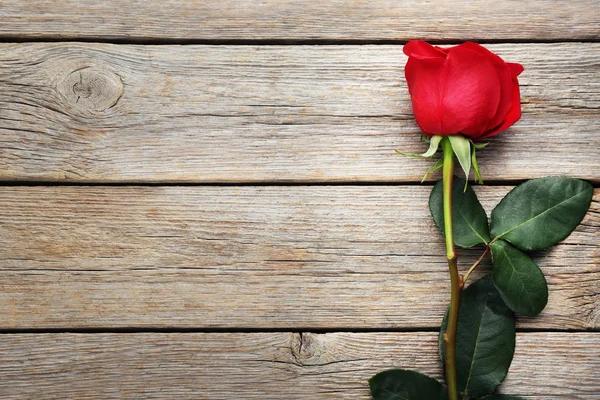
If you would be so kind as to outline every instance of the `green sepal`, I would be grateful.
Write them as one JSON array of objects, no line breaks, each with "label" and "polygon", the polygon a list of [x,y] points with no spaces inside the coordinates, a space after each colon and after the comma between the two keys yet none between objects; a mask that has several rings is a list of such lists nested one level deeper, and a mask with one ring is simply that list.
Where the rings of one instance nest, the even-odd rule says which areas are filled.
[{"label": "green sepal", "polygon": [[421,182],[422,183],[425,181],[429,174],[435,171],[443,166],[443,157],[442,157],[431,167],[427,170],[422,179]]},{"label": "green sepal", "polygon": [[[457,158],[465,174],[466,181],[468,180],[471,167],[471,141],[463,136],[461,135],[451,135],[447,136],[452,146],[453,151]],[[466,184],[465,189],[466,191]]]},{"label": "green sepal", "polygon": [[396,149],[395,152],[403,156],[418,158],[429,158],[433,156],[437,152],[440,143],[443,137],[438,135],[431,137],[428,150],[425,153],[421,154],[408,153],[404,153]]},{"label": "green sepal", "polygon": [[486,147],[491,142],[486,142],[476,143],[472,141],[471,142],[473,145],[474,149],[482,149]]},{"label": "green sepal", "polygon": [[400,369],[394,369],[381,372],[372,377],[369,381],[370,390],[372,395],[375,400],[447,400],[447,392],[444,386],[435,379],[415,371]]},{"label": "green sepal", "polygon": [[479,184],[483,184],[483,182],[478,165],[476,157],[476,148],[474,145],[472,148],[471,157],[472,167],[473,165],[474,177],[475,181]]}]

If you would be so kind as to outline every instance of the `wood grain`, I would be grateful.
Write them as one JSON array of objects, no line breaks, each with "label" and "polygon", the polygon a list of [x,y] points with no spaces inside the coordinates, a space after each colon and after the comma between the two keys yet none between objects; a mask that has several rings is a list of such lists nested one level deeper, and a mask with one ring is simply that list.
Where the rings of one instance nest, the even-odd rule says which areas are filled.
[{"label": "wood grain", "polygon": [[[406,59],[399,46],[144,46],[68,43],[0,44],[0,180],[103,182],[399,182],[418,181],[433,161],[402,158],[394,153],[395,148],[414,153],[424,151],[412,114],[403,74]],[[600,90],[600,43],[489,45],[508,61],[519,61],[527,68],[521,77],[524,115],[519,124],[497,137],[480,155],[483,177],[492,180],[517,180],[550,175],[569,175],[600,182]]]},{"label": "wood grain", "polygon": [[[259,187],[144,187],[61,186],[55,187],[4,187],[0,189],[0,237],[4,238],[0,253],[0,328],[183,327],[322,329],[437,328],[447,302],[448,282],[443,240],[430,220],[427,204],[430,188],[421,186]],[[560,245],[534,255],[549,281],[550,297],[547,309],[537,318],[520,319],[519,328],[554,329],[597,329],[600,325],[600,257],[599,252],[600,192],[597,188],[591,210],[574,233]],[[507,187],[480,187],[476,188],[487,211],[511,188]],[[461,251],[463,270],[475,260],[482,250]]]},{"label": "wood grain", "polygon": [[[28,398],[45,399],[57,398],[98,399],[235,399],[370,399],[366,380],[381,370],[400,367],[418,370],[441,379],[436,333],[335,333],[321,334],[277,333],[244,333],[204,334],[200,333],[82,334],[19,334],[3,335],[0,345],[0,395],[7,400]],[[519,333],[517,337],[516,353],[507,378],[500,391],[532,399],[589,400],[600,399],[600,333]]]},{"label": "wood grain", "polygon": [[293,0],[231,0],[209,1],[171,0],[158,3],[144,1],[106,0],[99,2],[85,2],[70,0],[51,2],[40,0],[17,1],[3,0],[0,4],[0,38],[80,39],[163,40],[296,40],[403,40],[422,38],[443,40],[454,39],[517,40],[558,40],[597,39],[600,10],[598,2],[593,0],[569,1],[549,1],[541,0],[500,2],[492,0],[469,2],[454,0],[425,2],[413,0],[399,2],[391,0],[331,0],[327,1]]}]

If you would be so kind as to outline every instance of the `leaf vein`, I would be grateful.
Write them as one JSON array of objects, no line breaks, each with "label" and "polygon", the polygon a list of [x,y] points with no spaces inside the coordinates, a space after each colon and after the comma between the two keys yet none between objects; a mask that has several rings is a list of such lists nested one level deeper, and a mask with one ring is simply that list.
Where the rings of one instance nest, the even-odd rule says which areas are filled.
[{"label": "leaf vein", "polygon": [[487,308],[487,304],[489,296],[487,294],[486,296],[484,304],[482,311],[482,317],[479,323],[478,331],[476,337],[474,350],[469,369],[469,374],[467,378],[467,381],[465,385],[465,395],[467,395],[469,390],[469,385],[471,378],[473,374],[473,369],[476,357],[478,347],[479,343],[479,337],[481,333],[481,328],[483,324],[483,314]]},{"label": "leaf vein", "polygon": [[587,189],[585,189],[576,194],[560,202],[540,213],[532,217],[510,229],[498,235],[497,238],[501,238],[509,233],[522,226],[529,223],[530,222],[552,210],[560,206],[564,203],[568,202],[574,199],[578,196],[585,193]]},{"label": "leaf vein", "polygon": [[487,245],[488,243],[488,241],[482,237],[476,229],[471,225],[462,212],[463,211],[459,211],[459,213],[462,218],[469,227],[476,235],[478,237],[482,240],[483,243]]}]

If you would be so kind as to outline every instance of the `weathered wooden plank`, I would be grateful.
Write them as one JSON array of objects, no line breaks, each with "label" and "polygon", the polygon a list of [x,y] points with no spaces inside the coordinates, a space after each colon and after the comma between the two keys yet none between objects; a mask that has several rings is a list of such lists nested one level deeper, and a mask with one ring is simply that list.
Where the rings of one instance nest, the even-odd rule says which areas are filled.
[{"label": "weathered wooden plank", "polygon": [[388,0],[351,1],[345,0],[323,1],[267,0],[258,2],[250,0],[195,1],[185,0],[163,1],[159,3],[142,1],[107,0],[100,2],[83,2],[72,0],[49,2],[41,0],[16,1],[4,0],[0,2],[0,37],[8,38],[115,39],[144,40],[152,39],[225,40],[404,40],[415,38],[446,39],[532,39],[553,40],[594,39],[599,37],[598,29],[600,9],[596,0],[583,0],[576,2],[535,0],[524,2],[501,2],[490,0],[467,2],[457,0],[426,2],[411,0],[400,2]]},{"label": "weathered wooden plank", "polygon": [[[0,345],[0,393],[3,399],[42,398],[83,398],[228,399],[369,399],[367,379],[380,370],[398,367],[415,369],[441,379],[436,333],[352,333],[304,334],[284,333],[263,333],[205,334],[201,333],[79,334],[19,334],[3,335]],[[600,399],[600,333],[520,333],[517,337],[516,353],[507,379],[501,387],[501,392],[524,396],[529,399]]]},{"label": "weathered wooden plank", "polygon": [[[432,161],[401,158],[392,150],[424,151],[412,114],[403,74],[405,59],[399,46],[141,46],[59,43],[0,44],[0,180],[169,182],[360,181],[418,181]],[[598,182],[600,175],[600,68],[600,43],[518,44],[488,46],[508,60],[524,63],[526,70],[521,77],[524,117],[515,127],[493,140],[491,145],[481,153],[482,173],[489,179],[511,180],[559,174],[586,178]]]},{"label": "weathered wooden plank", "polygon": [[[0,328],[145,327],[303,328],[430,328],[438,326],[447,301],[448,283],[443,241],[430,219],[427,203],[430,188],[420,186],[254,187],[102,187],[53,186],[47,187],[4,187],[0,189],[0,273]],[[574,233],[554,249],[536,254],[550,285],[549,305],[539,318],[520,319],[520,328],[595,329],[600,326],[600,260],[599,255],[600,193],[597,189],[591,210]],[[509,190],[508,186],[476,188],[488,211]],[[462,268],[466,269],[482,250],[462,251]]]}]

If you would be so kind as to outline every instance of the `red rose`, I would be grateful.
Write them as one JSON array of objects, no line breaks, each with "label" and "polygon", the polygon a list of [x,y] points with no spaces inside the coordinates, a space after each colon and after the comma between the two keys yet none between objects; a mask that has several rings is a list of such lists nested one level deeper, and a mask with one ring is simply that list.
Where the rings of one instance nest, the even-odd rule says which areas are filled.
[{"label": "red rose", "polygon": [[519,120],[521,115],[519,86],[517,76],[524,70],[520,64],[504,62],[501,58],[478,44],[469,42],[450,48],[441,48],[422,41],[412,40],[404,46],[404,53],[409,57],[405,68],[405,72],[416,121],[421,130],[428,136],[461,134],[475,141],[490,137],[509,127]]}]

